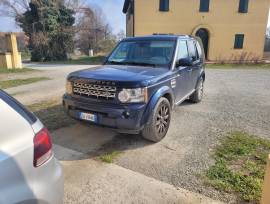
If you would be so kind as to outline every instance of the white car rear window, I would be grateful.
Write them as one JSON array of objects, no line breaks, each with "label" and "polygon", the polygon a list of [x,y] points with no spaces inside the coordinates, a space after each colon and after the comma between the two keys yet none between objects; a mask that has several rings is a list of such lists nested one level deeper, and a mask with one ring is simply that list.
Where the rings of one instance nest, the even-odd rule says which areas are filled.
[{"label": "white car rear window", "polygon": [[1,99],[13,109],[19,114],[32,125],[33,124],[37,121],[37,119],[34,115],[34,114],[29,111],[21,104],[15,99],[3,91],[0,90],[0,99]]}]

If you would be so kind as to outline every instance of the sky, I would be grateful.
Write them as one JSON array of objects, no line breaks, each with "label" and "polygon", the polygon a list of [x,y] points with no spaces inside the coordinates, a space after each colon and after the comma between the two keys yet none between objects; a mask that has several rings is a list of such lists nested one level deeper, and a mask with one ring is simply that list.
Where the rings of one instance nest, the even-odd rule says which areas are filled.
[{"label": "sky", "polygon": [[[105,18],[111,26],[115,34],[123,30],[125,31],[125,16],[122,12],[123,4],[124,4],[124,0],[86,0],[86,3],[101,8],[105,16]],[[20,31],[20,29],[15,23],[14,19],[5,17],[0,17],[0,32],[11,32]]]},{"label": "sky", "polygon": [[[111,26],[115,34],[123,30],[125,31],[125,16],[122,12],[122,8],[123,6],[124,0],[86,0],[87,3],[91,5],[100,7],[102,9],[106,19]],[[13,19],[5,17],[0,17],[0,32],[9,32],[20,31],[20,29],[15,23]],[[268,24],[268,28],[270,25],[270,17],[269,15]]]}]

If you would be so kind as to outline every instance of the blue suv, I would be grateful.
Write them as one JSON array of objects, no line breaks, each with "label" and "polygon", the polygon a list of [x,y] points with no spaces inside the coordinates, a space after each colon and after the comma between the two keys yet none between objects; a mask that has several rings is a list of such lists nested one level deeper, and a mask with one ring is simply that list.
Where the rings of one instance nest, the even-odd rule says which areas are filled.
[{"label": "blue suv", "polygon": [[66,89],[66,93],[63,97],[63,104],[69,115],[74,118],[94,124],[115,129],[120,133],[135,134],[141,134],[146,139],[154,142],[158,142],[166,136],[170,125],[172,108],[187,99],[192,102],[197,103],[201,101],[203,97],[203,93],[205,76],[204,53],[200,42],[196,39],[190,36],[184,35],[180,36],[172,35],[153,35],[151,36],[129,38],[122,40],[105,60],[103,66],[92,68],[71,73],[67,78]]}]

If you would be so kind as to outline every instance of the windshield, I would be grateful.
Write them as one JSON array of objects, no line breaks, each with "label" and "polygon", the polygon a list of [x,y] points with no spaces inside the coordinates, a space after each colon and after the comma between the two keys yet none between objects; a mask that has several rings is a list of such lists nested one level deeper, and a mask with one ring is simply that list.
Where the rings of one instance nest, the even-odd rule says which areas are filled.
[{"label": "windshield", "polygon": [[113,52],[109,58],[106,64],[111,64],[130,65],[134,65],[154,67],[158,66],[159,67],[169,67],[172,61],[176,42],[174,41],[159,41],[155,40],[155,41],[148,40],[146,41],[127,41],[121,42]]}]

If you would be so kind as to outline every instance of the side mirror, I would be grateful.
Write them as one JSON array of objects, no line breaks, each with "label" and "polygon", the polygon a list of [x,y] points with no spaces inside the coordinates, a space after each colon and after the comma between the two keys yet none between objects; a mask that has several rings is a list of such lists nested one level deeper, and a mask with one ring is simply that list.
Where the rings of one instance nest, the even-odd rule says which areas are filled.
[{"label": "side mirror", "polygon": [[177,67],[184,66],[192,66],[193,65],[193,61],[192,58],[185,58],[178,60],[178,61],[176,65]]}]

